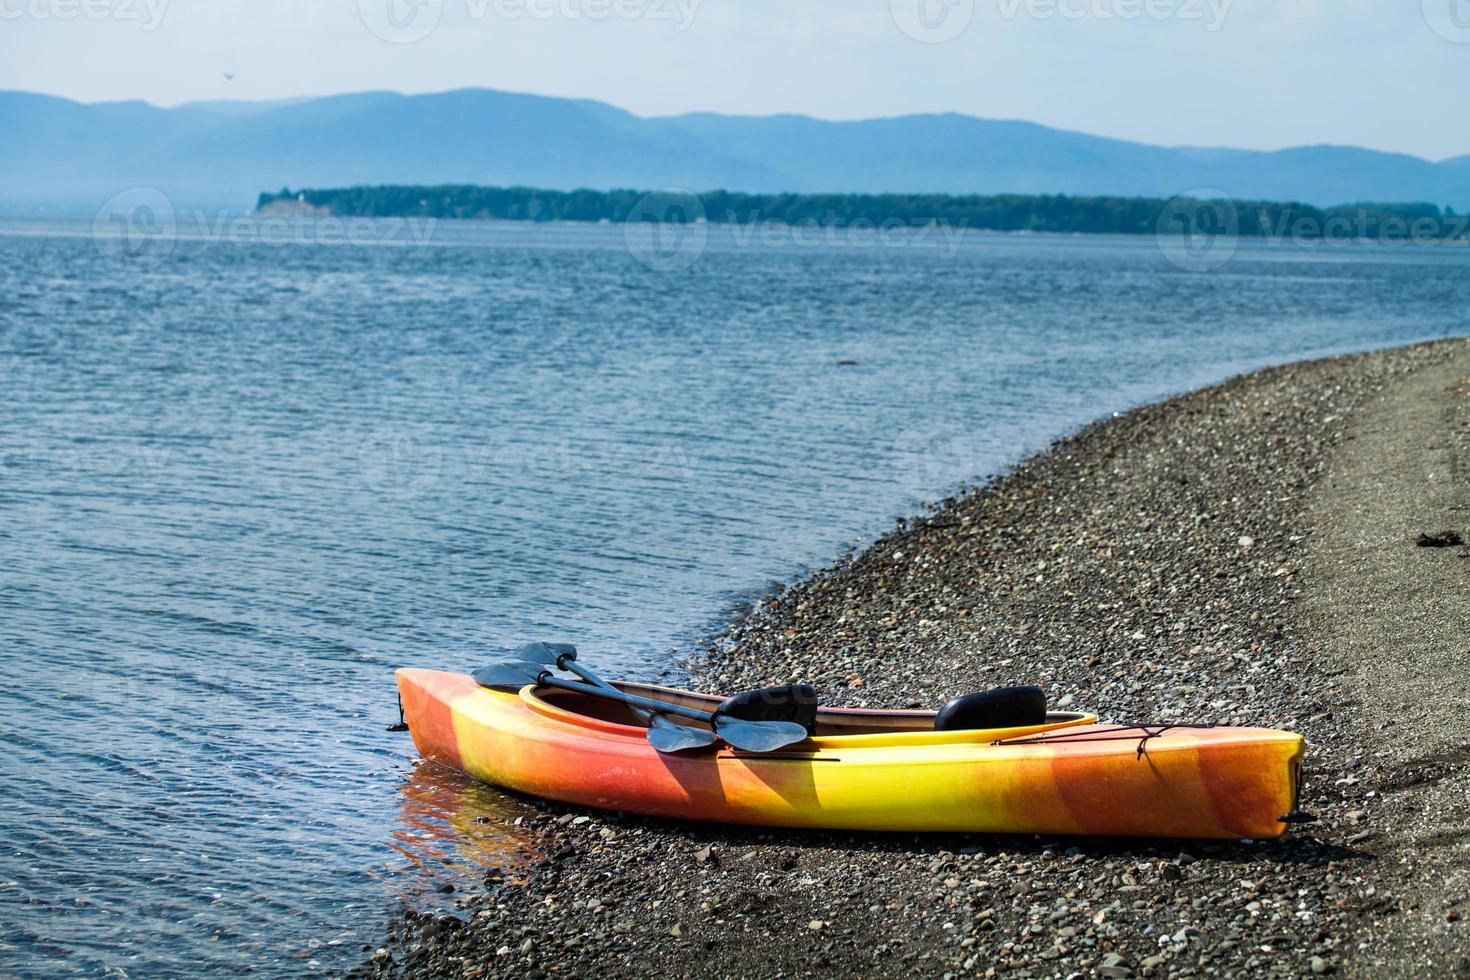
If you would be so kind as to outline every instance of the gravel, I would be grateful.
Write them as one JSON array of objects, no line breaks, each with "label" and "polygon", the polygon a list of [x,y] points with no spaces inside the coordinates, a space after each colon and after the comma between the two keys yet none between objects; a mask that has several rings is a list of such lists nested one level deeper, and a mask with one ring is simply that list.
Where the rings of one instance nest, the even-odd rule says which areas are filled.
[{"label": "gravel", "polygon": [[[596,973],[645,976],[1374,976],[1470,975],[1470,941],[1459,913],[1470,901],[1470,798],[1463,779],[1470,746],[1449,711],[1468,680],[1464,548],[1416,548],[1418,532],[1470,531],[1464,479],[1470,423],[1470,345],[1444,342],[1271,369],[1093,424],[1000,478],[898,525],[863,552],[769,597],[689,662],[693,684],[717,691],[796,681],[815,683],[828,704],[936,708],[956,694],[1008,683],[1040,683],[1052,700],[1117,720],[1187,720],[1296,729],[1309,739],[1307,807],[1322,818],[1279,841],[1237,843],[779,831],[676,824],[533,801],[541,860],[527,875],[460,899],[457,915],[404,913],[358,971],[363,975],[526,976]],[[1436,604],[1418,616],[1419,650],[1455,652],[1400,666],[1419,711],[1363,649],[1394,660],[1372,628],[1376,609],[1409,616],[1421,598]],[[1410,445],[1429,440],[1447,470],[1432,507],[1415,490],[1427,477],[1413,466],[1370,467],[1387,433]],[[1366,609],[1352,583],[1357,575],[1388,600]]]}]

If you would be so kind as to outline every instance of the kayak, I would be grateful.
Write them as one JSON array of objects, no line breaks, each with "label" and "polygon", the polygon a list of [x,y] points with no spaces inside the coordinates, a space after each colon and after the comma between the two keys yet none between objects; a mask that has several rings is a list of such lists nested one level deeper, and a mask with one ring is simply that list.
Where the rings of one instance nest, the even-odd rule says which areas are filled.
[{"label": "kayak", "polygon": [[[407,668],[395,672],[405,720],[421,755],[497,786],[567,803],[675,819],[803,828],[1171,837],[1224,839],[1273,838],[1285,833],[1296,811],[1304,740],[1296,733],[1255,728],[1172,725],[1100,725],[1090,713],[1048,712],[1043,723],[1008,729],[934,730],[935,712],[819,708],[813,736],[775,753],[745,753],[725,746],[696,755],[661,755],[647,741],[648,730],[620,703],[535,684],[513,692],[483,688],[467,674]],[[616,685],[625,693],[711,711],[722,698],[624,681]]]}]

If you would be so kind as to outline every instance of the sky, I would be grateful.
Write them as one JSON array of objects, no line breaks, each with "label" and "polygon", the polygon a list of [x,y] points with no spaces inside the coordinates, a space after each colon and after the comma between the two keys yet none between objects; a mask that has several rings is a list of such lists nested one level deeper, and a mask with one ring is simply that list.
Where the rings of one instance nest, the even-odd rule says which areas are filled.
[{"label": "sky", "polygon": [[942,111],[1014,119],[1149,143],[1270,149],[1316,143],[1350,144],[1438,159],[1470,153],[1470,0],[441,0],[0,0],[0,86],[85,100],[141,99],[164,106],[197,99],[272,99],[378,89],[417,93],[472,86],[603,100],[644,116],[704,111],[744,114],[802,113],[835,120]]}]

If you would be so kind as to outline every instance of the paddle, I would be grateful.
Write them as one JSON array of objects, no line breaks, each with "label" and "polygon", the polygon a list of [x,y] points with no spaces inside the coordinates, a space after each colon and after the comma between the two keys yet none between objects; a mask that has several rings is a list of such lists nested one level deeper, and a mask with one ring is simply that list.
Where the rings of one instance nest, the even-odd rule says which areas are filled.
[{"label": "paddle", "polygon": [[796,723],[776,721],[745,721],[665,702],[556,677],[541,664],[523,661],[512,661],[486,666],[474,672],[474,679],[482,686],[507,690],[518,690],[528,684],[550,686],[582,694],[620,702],[629,706],[700,721],[710,725],[716,734],[734,748],[752,752],[771,752],[799,742],[809,737],[806,729]]},{"label": "paddle", "polygon": [[[710,747],[719,740],[714,731],[677,724],[661,712],[651,712],[630,706],[633,713],[649,726],[648,740],[655,749],[663,753],[672,753]],[[514,652],[525,661],[550,665],[573,672],[586,681],[615,694],[623,693],[590,670],[576,663],[577,652],[573,645],[561,643],[553,644],[537,642],[525,644]]]}]

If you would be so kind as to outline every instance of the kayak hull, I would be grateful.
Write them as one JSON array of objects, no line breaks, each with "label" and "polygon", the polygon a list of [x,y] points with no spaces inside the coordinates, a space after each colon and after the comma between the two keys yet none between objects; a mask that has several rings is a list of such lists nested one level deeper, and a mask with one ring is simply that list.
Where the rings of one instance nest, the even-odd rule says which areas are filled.
[{"label": "kayak hull", "polygon": [[1299,735],[1267,729],[1097,726],[1091,716],[1059,716],[1047,725],[997,731],[935,732],[917,727],[928,715],[914,711],[911,730],[818,736],[776,753],[748,754],[725,749],[698,754],[662,755],[650,746],[641,727],[572,710],[549,691],[500,692],[479,687],[468,675],[404,668],[396,676],[406,720],[420,754],[495,785],[563,802],[675,819],[808,828],[1240,839],[1277,837],[1289,826],[1279,819],[1294,809],[1303,741]]}]

